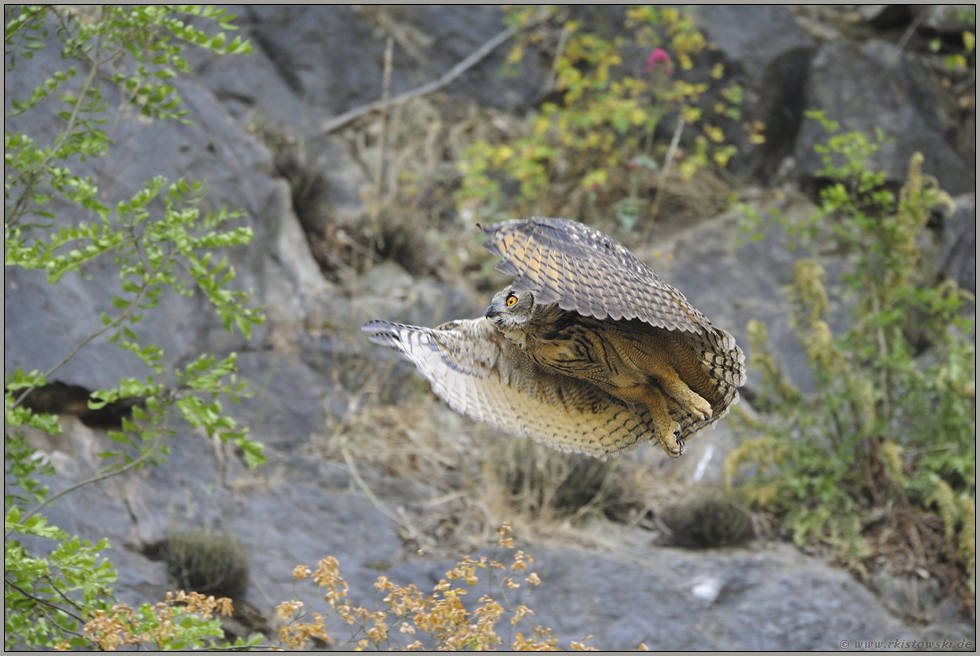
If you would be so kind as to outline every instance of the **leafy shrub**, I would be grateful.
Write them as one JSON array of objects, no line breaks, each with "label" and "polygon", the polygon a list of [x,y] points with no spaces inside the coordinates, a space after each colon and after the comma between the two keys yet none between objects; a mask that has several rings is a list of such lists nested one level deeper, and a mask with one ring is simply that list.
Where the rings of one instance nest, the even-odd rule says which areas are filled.
[{"label": "leafy shrub", "polygon": [[[5,647],[109,647],[129,642],[104,642],[105,627],[89,630],[92,622],[114,622],[116,638],[135,626],[179,616],[183,619],[155,639],[159,648],[202,646],[198,635],[221,635],[217,622],[202,621],[204,605],[144,607],[123,622],[120,607],[111,607],[114,570],[99,554],[108,542],[92,545],[49,525],[40,511],[57,498],[83,485],[167,459],[167,417],[174,408],[188,423],[241,448],[251,465],[262,461],[261,445],[247,439],[245,429],[223,412],[218,395],[242,395],[245,384],[235,380],[235,354],[220,360],[206,353],[178,371],[164,372],[162,348],[141,342],[131,327],[154,309],[163,290],[205,295],[228,330],[234,326],[246,336],[263,317],[248,305],[249,295],[227,289],[235,274],[224,259],[215,258],[215,250],[250,242],[251,229],[224,227],[238,212],[201,212],[206,186],[200,182],[150,180],[129,199],[108,207],[95,180],[72,173],[78,162],[106,156],[111,142],[104,129],[110,114],[100,88],[106,79],[120,88],[127,103],[148,120],[185,120],[179,97],[167,80],[190,69],[178,44],[185,41],[220,54],[248,53],[250,46],[221,32],[213,37],[186,22],[190,19],[215,22],[223,30],[234,29],[226,12],[210,7],[9,6],[5,34],[5,71],[27,64],[52,30],[62,45],[62,61],[77,63],[54,73],[26,98],[11,98],[8,117],[35,111],[55,93],[65,108],[58,114],[64,123],[51,142],[5,128],[5,265],[45,271],[50,285],[69,275],[82,275],[93,262],[119,271],[120,288],[113,298],[114,314],[102,313],[102,327],[84,339],[53,368],[45,372],[5,371]],[[147,364],[150,374],[145,380],[123,379],[116,388],[94,392],[87,404],[94,409],[123,398],[142,399],[108,436],[119,447],[99,455],[108,463],[96,476],[50,497],[40,478],[54,472],[43,456],[29,447],[18,428],[25,425],[54,435],[62,431],[54,415],[33,414],[25,402],[33,390],[42,385],[89,342],[102,336]],[[29,555],[19,537],[50,539],[53,548],[47,558]],[[170,390],[162,384],[170,372],[180,385]],[[45,232],[55,220],[61,227]]]},{"label": "leafy shrub", "polygon": [[[724,464],[728,483],[736,482],[748,501],[783,515],[798,544],[821,542],[830,545],[845,564],[860,572],[871,550],[866,529],[884,515],[895,520],[906,511],[937,512],[946,522],[946,538],[972,593],[975,589],[975,355],[973,318],[964,310],[976,300],[952,280],[937,281],[922,263],[920,245],[933,208],[952,202],[922,170],[922,156],[916,153],[910,161],[907,181],[897,195],[886,187],[884,174],[867,170],[866,161],[885,140],[880,133],[874,141],[859,133],[835,134],[840,126],[814,113],[832,135],[827,146],[817,147],[825,162],[820,207],[810,220],[787,228],[809,243],[827,244],[847,254],[844,282],[854,303],[852,324],[844,334],[835,337],[824,318],[828,303],[823,269],[811,259],[798,261],[790,294],[793,305],[792,323],[804,348],[815,382],[815,392],[808,397],[791,386],[769,353],[764,324],[750,322],[751,366],[762,376],[758,405],[769,414],[750,428],[756,436],[733,451]],[[917,553],[927,568],[945,555]]]},{"label": "leafy shrub", "polygon": [[[108,609],[98,609],[91,612],[92,618],[85,623],[83,638],[102,650],[113,651],[121,647],[149,648],[159,651],[184,651],[194,649],[203,649],[212,645],[204,638],[218,638],[224,635],[219,619],[214,614],[229,616],[232,612],[232,603],[227,597],[217,599],[194,592],[188,593],[167,593],[166,601],[153,605],[145,604],[136,610],[124,604],[117,604]],[[237,640],[234,646],[241,648],[257,645],[257,640],[247,641]],[[70,645],[63,643],[55,646],[59,649],[66,649]]]},{"label": "leafy shrub", "polygon": [[[716,122],[696,102],[709,88],[708,82],[691,82],[674,75],[676,70],[691,71],[696,57],[709,46],[690,18],[678,9],[634,5],[626,10],[625,27],[631,38],[607,38],[554,8],[542,18],[540,9],[512,8],[508,20],[526,27],[540,22],[512,51],[509,62],[517,65],[530,43],[543,41],[550,22],[561,23],[553,70],[553,83],[558,99],[545,101],[538,112],[529,115],[519,136],[507,135],[496,144],[491,140],[476,141],[465,152],[459,165],[464,180],[456,198],[463,214],[485,220],[517,214],[579,215],[583,203],[595,203],[598,192],[626,193],[614,206],[623,227],[629,231],[641,216],[655,217],[659,200],[646,201],[656,183],[662,189],[669,164],[675,160],[684,179],[712,163],[723,168],[735,151]],[[714,108],[716,118],[740,119],[741,88],[735,84],[722,92],[722,99]],[[691,148],[678,148],[678,139],[686,124],[699,130]],[[720,63],[709,74],[715,81],[724,75]],[[630,73],[645,59],[645,66],[641,74]],[[655,134],[673,134],[674,138],[655,140]],[[513,206],[504,202],[505,196],[514,198]]]}]

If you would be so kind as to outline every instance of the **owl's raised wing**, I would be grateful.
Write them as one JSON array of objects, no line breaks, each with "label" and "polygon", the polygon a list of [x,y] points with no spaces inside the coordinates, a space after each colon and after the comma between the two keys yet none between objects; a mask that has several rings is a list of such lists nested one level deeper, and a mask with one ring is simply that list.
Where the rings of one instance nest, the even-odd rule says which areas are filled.
[{"label": "owl's raised wing", "polygon": [[547,304],[556,303],[563,309],[600,319],[638,319],[657,328],[698,333],[711,325],[704,315],[693,307],[679,291],[663,280],[618,242],[586,225],[565,219],[535,217],[529,220],[511,220],[481,228],[488,238],[487,249],[504,260],[496,266],[502,273],[514,275],[513,291],[533,291],[536,303]]},{"label": "owl's raised wing", "polygon": [[433,329],[373,320],[362,328],[374,343],[391,348],[413,364],[430,383],[434,392],[454,410],[513,434],[532,438],[562,451],[584,453],[601,459],[656,437],[646,408],[634,408],[586,382],[548,371],[535,364],[518,348],[510,342],[485,318],[449,322]]}]

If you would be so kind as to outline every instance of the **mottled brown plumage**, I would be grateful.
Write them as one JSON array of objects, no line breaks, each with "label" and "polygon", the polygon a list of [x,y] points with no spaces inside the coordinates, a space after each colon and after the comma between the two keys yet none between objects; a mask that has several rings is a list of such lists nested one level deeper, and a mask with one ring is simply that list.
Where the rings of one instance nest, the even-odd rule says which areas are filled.
[{"label": "mottled brown plumage", "polygon": [[497,268],[516,276],[512,285],[495,295],[484,319],[451,322],[431,329],[374,321],[364,327],[373,342],[393,348],[415,364],[437,393],[455,410],[519,435],[529,436],[557,448],[602,457],[633,447],[643,440],[656,439],[670,456],[681,455],[685,441],[726,414],[745,378],[743,354],[728,333],[715,327],[678,292],[614,240],[587,226],[567,220],[535,218],[529,221],[509,221],[483,229],[489,238],[488,249],[504,259]]}]

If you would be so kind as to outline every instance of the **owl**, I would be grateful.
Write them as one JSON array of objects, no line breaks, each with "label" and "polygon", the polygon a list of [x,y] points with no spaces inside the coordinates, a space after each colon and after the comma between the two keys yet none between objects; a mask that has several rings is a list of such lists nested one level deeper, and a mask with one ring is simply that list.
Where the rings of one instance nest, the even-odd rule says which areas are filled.
[{"label": "owl", "polygon": [[487,248],[502,259],[497,268],[515,280],[493,297],[484,317],[447,322],[433,329],[374,320],[362,327],[373,343],[389,347],[416,366],[435,392],[456,411],[516,435],[529,437],[565,452],[578,452],[601,458],[635,447],[642,441],[655,441],[672,457],[682,455],[686,441],[727,414],[745,380],[744,355],[730,334],[716,327],[683,296],[614,239],[583,224],[565,219],[535,217],[525,221],[509,221],[481,228],[488,238]]}]

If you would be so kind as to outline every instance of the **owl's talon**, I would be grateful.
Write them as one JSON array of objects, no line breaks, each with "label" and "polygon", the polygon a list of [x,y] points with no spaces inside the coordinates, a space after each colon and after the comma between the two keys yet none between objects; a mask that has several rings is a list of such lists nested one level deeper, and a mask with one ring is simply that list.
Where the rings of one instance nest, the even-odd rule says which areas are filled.
[{"label": "owl's talon", "polygon": [[675,402],[682,406],[683,410],[693,416],[698,418],[703,421],[710,419],[713,415],[713,410],[709,402],[704,398],[691,390],[682,382],[678,380],[677,384],[682,387],[675,389],[673,394],[671,394]]},{"label": "owl's talon", "polygon": [[664,439],[660,439],[660,445],[668,455],[672,458],[678,457],[684,453],[684,442],[676,439],[674,435],[671,435]]},{"label": "owl's talon", "polygon": [[694,405],[694,414],[700,414],[702,420],[706,420],[711,418],[713,414],[711,406],[706,400],[699,396],[698,395]]},{"label": "owl's talon", "polygon": [[678,436],[680,432],[680,425],[676,422],[671,422],[670,432],[665,435],[658,436],[659,441],[661,446],[670,457],[675,458],[683,454],[684,450],[684,440],[678,440]]}]

